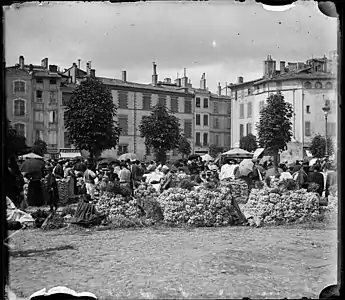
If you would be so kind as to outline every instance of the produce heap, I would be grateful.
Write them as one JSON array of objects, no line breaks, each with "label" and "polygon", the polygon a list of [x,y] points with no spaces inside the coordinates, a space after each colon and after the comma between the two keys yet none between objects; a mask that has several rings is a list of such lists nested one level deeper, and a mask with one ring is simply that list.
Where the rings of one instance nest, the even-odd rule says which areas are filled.
[{"label": "produce heap", "polygon": [[222,180],[223,184],[228,186],[230,187],[231,186],[232,191],[232,195],[236,200],[239,203],[246,203],[246,202],[248,198],[248,186],[246,182],[244,180],[240,179],[232,180],[234,179],[227,178],[229,179]]},{"label": "produce heap", "polygon": [[157,198],[159,194],[158,193],[155,188],[151,185],[146,183],[141,183],[134,193],[134,197],[137,199],[142,199],[151,198],[149,197]]},{"label": "produce heap", "polygon": [[232,198],[229,188],[222,186],[214,190],[201,189],[197,192],[179,188],[171,188],[164,192],[159,196],[158,201],[161,206],[165,223],[175,225],[182,224],[186,224],[199,227],[204,227],[234,225],[239,223],[239,217],[231,202]]},{"label": "produce heap", "polygon": [[279,188],[270,188],[266,187],[262,189],[252,189],[248,201],[243,208],[246,215],[249,215],[259,220],[265,224],[272,224],[277,225],[299,221],[315,220],[319,215],[319,197],[316,193],[308,192],[304,189],[291,191]]},{"label": "produce heap", "polygon": [[68,187],[69,181],[66,179],[56,179],[58,187],[59,199],[60,203],[64,204],[68,202],[69,197],[68,192]]}]

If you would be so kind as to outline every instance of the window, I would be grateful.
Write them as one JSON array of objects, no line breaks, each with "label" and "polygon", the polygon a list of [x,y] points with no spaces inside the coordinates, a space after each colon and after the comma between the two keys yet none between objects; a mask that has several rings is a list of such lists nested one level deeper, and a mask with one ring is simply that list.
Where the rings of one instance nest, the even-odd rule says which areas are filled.
[{"label": "window", "polygon": [[187,99],[185,99],[184,107],[185,105],[185,111],[183,112],[187,113],[191,113],[192,111],[192,107],[191,100]]},{"label": "window", "polygon": [[143,94],[143,102],[142,107],[143,105],[143,110],[151,110],[151,94]]},{"label": "window", "polygon": [[34,116],[35,114],[35,122],[38,122],[43,123],[44,121],[44,115],[43,111],[35,111]]},{"label": "window", "polygon": [[128,153],[128,145],[118,145],[118,155],[122,155],[123,154]]},{"label": "window", "polygon": [[57,112],[55,111],[50,111],[49,114],[49,123],[57,123]]},{"label": "window", "polygon": [[235,99],[237,102],[238,96],[237,91],[235,91]]},{"label": "window", "polygon": [[240,105],[240,118],[244,118],[244,105],[242,102]]},{"label": "window", "polygon": [[240,140],[244,135],[244,125],[242,124],[240,124]]},{"label": "window", "polygon": [[327,82],[325,87],[327,88],[325,89],[333,89],[333,84],[331,82]]},{"label": "window", "polygon": [[36,80],[36,84],[43,84],[43,79],[41,78],[37,78]]},{"label": "window", "polygon": [[203,145],[206,146],[208,145],[208,133],[204,133],[203,136]]},{"label": "window", "polygon": [[282,82],[281,81],[277,81],[276,84],[276,86],[277,90],[281,90],[282,88]]},{"label": "window", "polygon": [[196,117],[196,125],[201,125],[200,122],[200,114],[197,114]]},{"label": "window", "polygon": [[201,104],[200,105],[201,101],[200,97],[196,97],[196,107],[199,108],[200,108]]},{"label": "window", "polygon": [[251,91],[252,93],[251,88],[248,88],[247,92],[249,96],[250,94],[251,96]]},{"label": "window", "polygon": [[119,91],[118,93],[119,105],[119,109],[128,109],[128,94],[127,92]]},{"label": "window", "polygon": [[266,83],[263,83],[263,89],[265,92],[266,88]]},{"label": "window", "polygon": [[260,100],[259,107],[260,113],[263,109],[265,104],[265,102],[263,99],[261,102]]},{"label": "window", "polygon": [[55,79],[50,79],[50,85],[56,85],[57,84],[57,80]]},{"label": "window", "polygon": [[207,126],[208,126],[208,115],[204,115],[203,118],[204,123],[203,121],[204,124],[202,125]]},{"label": "window", "polygon": [[57,145],[57,132],[55,131],[49,131],[48,134],[48,146],[51,147],[56,147]]},{"label": "window", "polygon": [[312,86],[311,82],[308,81],[304,83],[304,88],[308,89],[312,88]]},{"label": "window", "polygon": [[248,118],[252,117],[252,104],[253,103],[249,102],[247,104],[247,116]]},{"label": "window", "polygon": [[167,106],[166,104],[167,100],[165,95],[159,95],[158,98],[158,104],[162,105],[166,107]]},{"label": "window", "polygon": [[119,116],[118,121],[119,119],[119,126],[121,130],[121,131],[120,135],[123,136],[127,136],[128,134],[128,116]]},{"label": "window", "polygon": [[214,102],[214,113],[219,113],[218,107],[218,103],[216,102]]},{"label": "window", "polygon": [[21,99],[17,99],[15,100],[14,101],[14,116],[25,116],[26,113],[25,100]]},{"label": "window", "polygon": [[316,82],[315,84],[315,88],[320,89],[322,89],[322,83],[320,82]]},{"label": "window", "polygon": [[329,122],[327,124],[327,135],[330,136],[328,135],[332,136],[336,136],[337,131],[337,127],[335,126],[338,124]]},{"label": "window", "polygon": [[202,107],[207,108],[208,108],[208,98],[204,98],[204,106]]},{"label": "window", "polygon": [[56,92],[55,91],[51,91],[50,94],[50,104],[54,104],[57,103],[56,94]]},{"label": "window", "polygon": [[199,146],[201,145],[201,137],[200,132],[196,132],[196,136],[195,134],[196,140],[196,145]]},{"label": "window", "polygon": [[306,111],[307,113],[311,113],[310,106],[308,104],[306,107]]},{"label": "window", "polygon": [[21,123],[15,123],[14,126],[14,128],[19,135],[26,137],[26,128],[25,124]]},{"label": "window", "polygon": [[251,123],[247,123],[246,126],[246,133],[247,135],[252,133],[252,124]]},{"label": "window", "polygon": [[62,96],[62,105],[64,106],[68,105],[69,101],[70,102],[72,95],[73,94],[63,93]]},{"label": "window", "polygon": [[66,130],[64,133],[64,148],[71,148],[71,145],[68,137],[68,133]]},{"label": "window", "polygon": [[216,118],[213,120],[215,121],[214,124],[214,128],[219,129],[219,120],[220,119]]},{"label": "window", "polygon": [[35,140],[42,140],[43,142],[44,138],[44,132],[41,130],[36,130],[35,133]]},{"label": "window", "polygon": [[331,107],[331,105],[330,100],[325,100],[325,106],[330,107]]},{"label": "window", "polygon": [[178,97],[175,97],[171,96],[171,111],[174,112],[178,112]]},{"label": "window", "polygon": [[305,121],[305,136],[311,136],[311,125],[310,121]]},{"label": "window", "polygon": [[184,134],[186,138],[192,138],[192,120],[184,120]]},{"label": "window", "polygon": [[230,114],[231,114],[231,103],[228,103],[227,106],[227,113]]},{"label": "window", "polygon": [[26,85],[25,81],[17,80],[19,81],[14,81],[14,93],[19,92],[24,92],[25,94]]},{"label": "window", "polygon": [[219,142],[220,138],[219,135],[215,135],[215,145],[218,146],[219,146]]},{"label": "window", "polygon": [[256,91],[259,92],[260,88],[260,85],[257,85],[256,87]]},{"label": "window", "polygon": [[225,135],[224,136],[224,146],[226,147],[230,147],[230,136],[231,135],[227,134]]},{"label": "window", "polygon": [[230,129],[231,127],[231,120],[229,117],[227,120],[227,129]]},{"label": "window", "polygon": [[37,90],[36,93],[36,102],[42,102],[42,98],[43,92],[39,90]]}]

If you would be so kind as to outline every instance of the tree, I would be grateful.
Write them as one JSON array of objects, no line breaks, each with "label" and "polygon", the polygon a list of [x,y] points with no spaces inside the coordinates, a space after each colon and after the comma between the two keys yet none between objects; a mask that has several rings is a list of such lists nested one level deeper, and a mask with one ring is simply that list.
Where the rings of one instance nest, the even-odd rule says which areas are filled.
[{"label": "tree", "polygon": [[180,124],[179,119],[175,116],[169,113],[165,106],[158,104],[153,109],[149,116],[144,116],[139,126],[141,137],[145,138],[145,142],[146,146],[154,148],[157,160],[163,163],[167,162],[166,161],[166,152],[174,149],[179,148],[180,136]]},{"label": "tree", "polygon": [[256,150],[257,148],[257,144],[256,137],[252,134],[251,133],[246,136],[245,136],[240,139],[240,148],[241,148],[249,152],[252,152]]},{"label": "tree", "polygon": [[222,148],[217,146],[213,144],[212,143],[209,147],[209,155],[213,157],[214,158],[215,158],[219,155],[218,154],[222,152]]},{"label": "tree", "polygon": [[47,153],[47,143],[42,140],[39,139],[35,141],[33,146],[32,148],[32,152],[38,155],[42,156]]},{"label": "tree", "polygon": [[74,91],[66,109],[65,118],[65,124],[69,141],[80,150],[87,150],[90,154],[90,158],[92,161],[99,156],[103,150],[114,148],[118,143],[120,132],[119,124],[113,120],[117,115],[117,108],[113,101],[111,93],[102,82],[94,78],[88,78],[80,83]]},{"label": "tree", "polygon": [[[309,148],[313,156],[318,158],[322,158],[326,156],[326,141],[325,137],[324,137],[319,134],[315,136],[314,137]],[[327,140],[327,151],[329,156],[330,156],[334,153],[333,144],[332,138],[328,137]]]},{"label": "tree", "polygon": [[258,139],[259,145],[272,153],[274,157],[274,167],[277,174],[278,172],[278,158],[279,150],[287,150],[287,143],[291,141],[292,135],[292,126],[291,119],[293,112],[292,105],[284,100],[284,96],[280,93],[271,95],[267,100],[267,103],[263,109],[260,113],[260,119],[256,126],[258,134]]},{"label": "tree", "polygon": [[182,158],[184,158],[184,155],[188,156],[191,152],[191,146],[189,142],[185,136],[181,134],[179,140],[178,152],[182,154]]},{"label": "tree", "polygon": [[23,136],[19,135],[15,129],[11,126],[10,121],[6,118],[7,119],[3,119],[3,125],[5,130],[4,149],[7,156],[7,158],[14,157],[12,156],[22,155],[28,152],[29,149],[26,144],[26,138]]}]

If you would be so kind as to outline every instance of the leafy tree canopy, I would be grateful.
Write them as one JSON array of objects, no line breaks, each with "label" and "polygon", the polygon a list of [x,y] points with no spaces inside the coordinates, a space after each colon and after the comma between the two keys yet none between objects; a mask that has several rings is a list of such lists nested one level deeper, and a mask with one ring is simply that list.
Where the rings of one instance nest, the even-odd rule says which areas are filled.
[{"label": "leafy tree canopy", "polygon": [[279,150],[287,150],[287,143],[291,141],[292,135],[292,125],[291,120],[293,113],[292,105],[284,100],[284,96],[280,93],[271,95],[267,100],[267,103],[263,109],[260,113],[260,120],[256,126],[258,134],[258,141],[260,146],[272,152],[274,156],[274,167],[277,174],[278,171],[278,156]]},{"label": "leafy tree canopy", "polygon": [[240,141],[240,148],[241,148],[247,151],[252,152],[256,150],[257,148],[257,144],[256,137],[252,134],[248,134],[248,135],[241,138]]},{"label": "leafy tree canopy", "polygon": [[[322,158],[326,156],[326,141],[325,137],[319,134],[315,136],[314,137],[310,146],[310,150],[313,156],[318,158]],[[329,136],[327,139],[327,155],[331,156],[334,152],[333,146],[333,142],[331,138]]]},{"label": "leafy tree canopy", "polygon": [[3,119],[3,124],[5,128],[5,132],[4,149],[7,156],[9,158],[13,156],[20,155],[27,153],[29,149],[26,144],[26,138],[23,136],[19,135],[15,129],[14,129],[10,123],[10,121],[6,118],[7,119]]},{"label": "leafy tree canopy", "polygon": [[184,155],[188,156],[191,152],[191,146],[188,140],[184,135],[180,135],[179,143],[178,152],[182,154],[182,157],[184,157]]},{"label": "leafy tree canopy", "polygon": [[42,140],[39,139],[35,141],[33,146],[32,148],[32,152],[38,155],[42,156],[47,153],[47,143]]},{"label": "leafy tree canopy", "polygon": [[224,152],[221,150],[223,150],[222,148],[217,146],[213,144],[212,143],[209,147],[209,155],[213,157],[214,158],[216,158],[217,157],[219,153]]},{"label": "leafy tree canopy", "polygon": [[100,155],[103,150],[110,149],[116,147],[119,139],[120,129],[117,122],[113,121],[117,114],[117,108],[113,101],[111,93],[102,82],[94,78],[89,78],[84,81],[75,89],[66,109],[65,118],[65,126],[67,130],[69,140],[77,149],[89,151],[91,159]]},{"label": "leafy tree canopy", "polygon": [[143,117],[139,127],[141,133],[141,137],[145,138],[145,144],[150,147],[152,147],[156,150],[157,159],[163,162],[167,161],[166,160],[166,152],[173,149],[179,148],[180,136],[180,124],[179,119],[175,116],[169,113],[167,109],[164,105],[158,104],[153,109],[150,115]]}]

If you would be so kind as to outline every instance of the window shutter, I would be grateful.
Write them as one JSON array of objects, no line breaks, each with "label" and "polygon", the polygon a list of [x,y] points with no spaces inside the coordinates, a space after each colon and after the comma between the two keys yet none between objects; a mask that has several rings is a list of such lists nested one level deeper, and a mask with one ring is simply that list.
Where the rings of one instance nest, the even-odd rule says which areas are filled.
[{"label": "window shutter", "polygon": [[143,94],[143,110],[150,110],[151,108],[151,94]]},{"label": "window shutter", "polygon": [[311,136],[311,125],[310,121],[306,121],[305,124],[305,136]]},{"label": "window shutter", "polygon": [[167,105],[166,104],[167,100],[165,95],[158,95],[158,102],[160,105],[164,105],[166,107]]},{"label": "window shutter", "polygon": [[121,128],[121,132],[120,135],[124,136],[128,135],[128,117],[126,116],[123,116],[119,117],[119,127]]},{"label": "window shutter", "polygon": [[171,111],[174,112],[178,112],[178,97],[171,96]]},{"label": "window shutter", "polygon": [[208,115],[204,115],[203,117],[204,121],[204,126],[208,126]]},{"label": "window shutter", "polygon": [[119,108],[122,109],[128,109],[128,93],[123,91],[119,91],[118,94],[119,104]]},{"label": "window shutter", "polygon": [[199,145],[201,144],[200,137],[200,132],[197,132],[196,135],[196,145],[200,146]]},{"label": "window shutter", "polygon": [[244,135],[244,131],[243,133],[244,129],[244,125],[242,124],[240,124],[240,137],[241,139]]},{"label": "window shutter", "polygon": [[185,99],[185,113],[190,113],[192,112],[191,105],[191,100],[187,99]]},{"label": "window shutter", "polygon": [[192,120],[184,120],[184,133],[186,138],[192,138]]},{"label": "window shutter", "polygon": [[196,117],[196,125],[200,125],[200,114],[197,114]]}]

